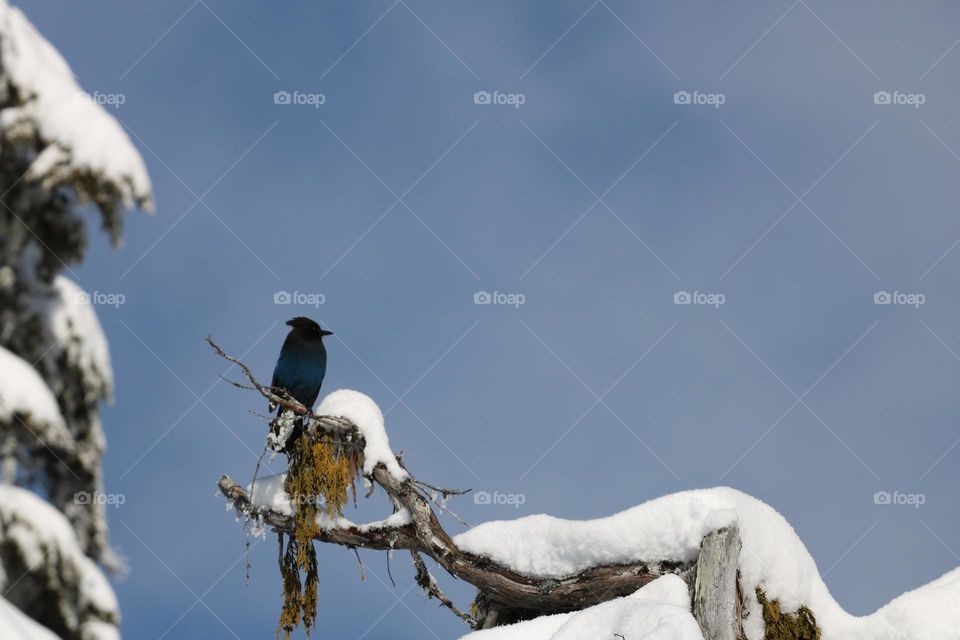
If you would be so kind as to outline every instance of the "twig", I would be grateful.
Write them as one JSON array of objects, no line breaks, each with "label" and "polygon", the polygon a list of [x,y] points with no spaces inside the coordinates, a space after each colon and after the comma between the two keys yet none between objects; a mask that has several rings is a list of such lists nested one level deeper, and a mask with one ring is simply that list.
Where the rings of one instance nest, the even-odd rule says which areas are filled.
[{"label": "twig", "polygon": [[396,584],[392,575],[391,566],[391,561],[393,549],[389,549],[387,552],[387,561],[386,563],[388,576],[394,588],[396,588]]},{"label": "twig", "polygon": [[[450,509],[441,501],[436,499],[436,497],[418,489],[418,493],[426,499],[430,500],[434,504],[443,511],[465,526],[470,526],[468,522]],[[423,483],[414,480],[414,484],[424,484],[424,486],[430,486]],[[460,495],[469,491],[469,489],[461,493],[451,494],[452,495]]]},{"label": "twig", "polygon": [[453,603],[440,589],[434,578],[430,574],[421,556],[415,551],[410,551],[416,571],[416,582],[426,593],[429,598],[437,598],[441,604],[449,609],[473,628],[477,628],[477,622],[473,617],[457,608]]},{"label": "twig", "polygon": [[219,378],[229,384],[237,388],[248,390],[257,390],[257,388],[249,385],[245,385],[241,383],[232,380],[228,378],[222,374],[218,374]]},{"label": "twig", "polygon": [[357,547],[351,547],[354,552],[360,568],[360,579],[362,582],[365,581],[365,571],[364,564],[359,554]]},{"label": "twig", "polygon": [[451,489],[440,487],[438,487],[420,480],[414,480],[414,483],[420,486],[442,494],[445,497],[463,495],[472,491],[472,489]]},{"label": "twig", "polygon": [[311,417],[315,417],[311,411],[299,402],[291,398],[285,393],[279,393],[272,387],[263,385],[257,381],[249,367],[234,357],[228,354],[218,345],[213,341],[212,336],[207,336],[206,341],[220,357],[237,366],[241,369],[245,376],[259,393],[271,401],[278,405],[291,410],[300,415]]},{"label": "twig", "polygon": [[252,500],[255,496],[255,484],[261,465],[263,459],[266,455],[270,447],[267,443],[264,447],[263,451],[258,458],[250,485],[249,484],[250,488],[249,492]]}]

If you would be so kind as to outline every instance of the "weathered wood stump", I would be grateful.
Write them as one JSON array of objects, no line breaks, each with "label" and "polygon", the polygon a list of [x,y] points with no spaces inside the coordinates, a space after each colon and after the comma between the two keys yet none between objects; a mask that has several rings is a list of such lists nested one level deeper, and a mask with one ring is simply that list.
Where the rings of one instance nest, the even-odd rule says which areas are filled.
[{"label": "weathered wood stump", "polygon": [[705,640],[738,640],[742,637],[741,608],[738,580],[739,557],[741,546],[739,531],[736,526],[729,526],[710,533],[702,540],[700,553],[696,566],[696,574],[693,597],[693,614],[699,624]]}]

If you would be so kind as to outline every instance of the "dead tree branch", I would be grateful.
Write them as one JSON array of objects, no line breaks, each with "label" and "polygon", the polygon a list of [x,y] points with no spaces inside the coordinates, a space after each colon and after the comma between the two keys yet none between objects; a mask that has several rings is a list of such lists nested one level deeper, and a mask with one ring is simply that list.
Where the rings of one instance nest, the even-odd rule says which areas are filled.
[{"label": "dead tree branch", "polygon": [[410,551],[416,570],[416,582],[425,592],[431,598],[436,598],[440,601],[441,605],[449,609],[473,628],[476,628],[477,622],[473,617],[457,608],[451,600],[440,590],[439,586],[434,578],[429,572],[423,559],[416,551]]},{"label": "dead tree branch", "polygon": [[[446,497],[460,495],[466,491],[443,489],[416,480],[411,476],[399,480],[381,463],[374,467],[367,479],[383,488],[394,505],[409,513],[409,524],[373,526],[344,526],[322,529],[315,540],[347,547],[389,551],[396,549],[411,551],[418,571],[418,582],[422,580],[420,554],[429,556],[451,575],[475,586],[479,592],[477,602],[481,610],[477,620],[455,607],[432,580],[426,582],[427,592],[472,626],[483,628],[554,613],[576,611],[601,602],[629,594],[664,574],[692,575],[695,562],[640,562],[595,566],[573,575],[544,578],[525,575],[495,561],[461,550],[442,526],[431,506],[432,496],[424,495],[424,488]],[[303,437],[318,438],[331,434],[346,446],[354,446],[362,453],[365,441],[358,428],[347,419],[331,416],[318,416],[299,403],[258,382],[248,367],[225,352],[208,336],[207,341],[217,354],[240,368],[253,387],[265,398],[308,419]],[[224,474],[219,481],[219,489],[241,515],[267,524],[278,532],[289,533],[293,531],[292,517],[265,506],[252,504],[248,491]]]}]

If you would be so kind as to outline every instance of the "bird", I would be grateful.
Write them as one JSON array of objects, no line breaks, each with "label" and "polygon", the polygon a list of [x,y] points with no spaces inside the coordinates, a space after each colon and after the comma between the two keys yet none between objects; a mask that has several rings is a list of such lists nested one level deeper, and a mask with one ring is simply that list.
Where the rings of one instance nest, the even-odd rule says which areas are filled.
[{"label": "bird", "polygon": [[[291,328],[284,341],[274,369],[271,385],[275,390],[283,390],[309,410],[313,410],[313,405],[317,398],[326,373],[327,361],[326,349],[323,343],[323,337],[334,333],[323,329],[311,318],[297,316],[286,322]],[[276,403],[271,401],[269,405],[270,411],[278,409],[278,415],[283,412],[283,407],[278,408]]]}]

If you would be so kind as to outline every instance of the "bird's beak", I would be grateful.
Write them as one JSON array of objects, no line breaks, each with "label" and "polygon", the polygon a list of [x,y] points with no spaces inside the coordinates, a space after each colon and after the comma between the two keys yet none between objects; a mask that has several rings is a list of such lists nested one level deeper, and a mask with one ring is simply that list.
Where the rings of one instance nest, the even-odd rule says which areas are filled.
[{"label": "bird's beak", "polygon": [[333,335],[333,333],[332,331],[322,330],[321,328],[320,333],[321,336]]}]

